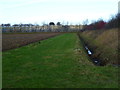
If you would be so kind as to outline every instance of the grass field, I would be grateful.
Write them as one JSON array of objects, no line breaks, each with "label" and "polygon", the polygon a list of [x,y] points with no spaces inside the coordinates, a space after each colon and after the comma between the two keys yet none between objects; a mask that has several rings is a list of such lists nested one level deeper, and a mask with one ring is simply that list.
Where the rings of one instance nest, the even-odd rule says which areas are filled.
[{"label": "grass field", "polygon": [[101,66],[94,66],[90,61],[86,53],[85,52],[81,42],[78,37],[75,33],[67,33],[69,34],[65,34],[57,36],[56,37],[41,41],[41,43],[37,42],[23,47],[3,52],[3,63],[2,61],[3,69],[3,88],[117,88],[118,86],[118,69],[119,68],[108,65],[110,66],[99,67]]}]

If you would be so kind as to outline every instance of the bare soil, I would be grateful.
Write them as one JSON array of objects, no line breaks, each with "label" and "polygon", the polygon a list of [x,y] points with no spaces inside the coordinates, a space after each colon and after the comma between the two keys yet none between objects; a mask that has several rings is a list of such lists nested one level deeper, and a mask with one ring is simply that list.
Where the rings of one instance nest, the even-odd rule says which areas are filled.
[{"label": "bare soil", "polygon": [[7,50],[16,48],[27,45],[31,43],[46,39],[51,38],[49,37],[53,37],[61,34],[59,33],[33,33],[19,34],[14,34],[10,33],[12,34],[2,34],[2,51],[6,51]]}]

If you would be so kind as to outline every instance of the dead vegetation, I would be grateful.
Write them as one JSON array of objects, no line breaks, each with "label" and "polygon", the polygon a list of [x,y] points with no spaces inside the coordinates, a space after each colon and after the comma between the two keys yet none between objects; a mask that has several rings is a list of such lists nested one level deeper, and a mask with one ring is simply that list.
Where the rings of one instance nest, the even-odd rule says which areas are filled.
[{"label": "dead vegetation", "polygon": [[120,64],[120,62],[118,60],[118,29],[116,28],[117,29],[102,30],[93,30],[85,31],[80,34],[81,38],[85,41],[85,45],[86,43],[93,52],[92,58],[99,58],[104,65],[109,64],[113,64],[117,65]]}]

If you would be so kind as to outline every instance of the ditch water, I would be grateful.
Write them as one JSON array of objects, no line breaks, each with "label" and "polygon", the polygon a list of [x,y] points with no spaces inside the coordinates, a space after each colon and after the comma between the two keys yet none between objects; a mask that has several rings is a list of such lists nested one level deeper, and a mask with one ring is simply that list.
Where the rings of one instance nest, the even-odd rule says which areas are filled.
[{"label": "ditch water", "polygon": [[78,35],[79,38],[82,42],[84,47],[87,52],[88,55],[90,59],[93,63],[94,65],[99,66],[104,66],[102,63],[97,57],[93,58],[92,59],[93,54],[92,50],[89,49],[87,45],[88,44],[85,44],[84,40],[80,37],[79,33]]},{"label": "ditch water", "polygon": [[[92,58],[93,52],[89,49],[87,45],[83,46],[85,47],[85,51],[86,50],[88,55],[94,64],[94,65],[99,66],[106,66],[103,64],[102,63],[96,56],[96,58]],[[120,67],[120,64],[112,64],[113,66]]]},{"label": "ditch water", "polygon": [[100,60],[96,58],[94,58],[90,57],[94,54],[93,53],[88,47],[88,46],[85,45],[85,50],[86,50],[88,55],[94,64],[98,66],[101,66],[101,64]]}]

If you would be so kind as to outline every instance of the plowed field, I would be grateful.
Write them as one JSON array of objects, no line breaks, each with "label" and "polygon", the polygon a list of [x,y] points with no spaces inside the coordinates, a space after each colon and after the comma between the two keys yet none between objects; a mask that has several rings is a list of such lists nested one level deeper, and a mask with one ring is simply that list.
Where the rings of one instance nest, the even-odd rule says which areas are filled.
[{"label": "plowed field", "polygon": [[17,48],[22,46],[27,45],[31,43],[46,39],[60,34],[61,33],[31,33],[33,34],[29,33],[31,34],[2,34],[2,51],[9,50],[10,49]]}]

